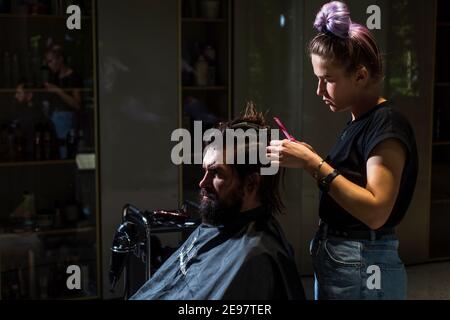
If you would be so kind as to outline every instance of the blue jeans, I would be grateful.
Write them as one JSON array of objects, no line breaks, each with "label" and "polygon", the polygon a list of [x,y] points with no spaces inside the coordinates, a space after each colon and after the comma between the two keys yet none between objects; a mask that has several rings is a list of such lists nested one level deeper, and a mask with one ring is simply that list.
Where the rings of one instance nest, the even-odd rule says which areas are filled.
[{"label": "blue jeans", "polygon": [[314,288],[315,300],[330,299],[342,299],[395,300],[406,299],[407,276],[405,268],[398,254],[398,238],[394,235],[387,235],[375,240],[353,240],[321,234],[317,233],[310,245],[310,252],[313,262],[315,281]]},{"label": "blue jeans", "polygon": [[66,139],[68,134],[70,130],[74,128],[74,113],[70,111],[54,111],[51,117],[51,119],[54,125],[56,133],[58,139]]},{"label": "blue jeans", "polygon": [[58,139],[59,139],[61,143],[58,148],[59,150],[59,159],[67,159],[67,147],[65,141],[70,130],[74,128],[74,113],[70,111],[54,111],[51,117],[51,119],[55,128],[56,135]]}]

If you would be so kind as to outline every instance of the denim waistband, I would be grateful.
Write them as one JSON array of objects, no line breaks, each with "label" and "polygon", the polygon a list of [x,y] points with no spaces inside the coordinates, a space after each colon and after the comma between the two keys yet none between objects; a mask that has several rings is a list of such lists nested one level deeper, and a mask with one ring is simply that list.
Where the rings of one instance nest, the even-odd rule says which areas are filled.
[{"label": "denim waistband", "polygon": [[335,227],[323,222],[320,222],[318,234],[320,238],[324,239],[330,236],[352,240],[368,240],[372,241],[377,240],[396,240],[395,232],[395,228],[385,228],[377,230],[354,230],[336,227]]}]

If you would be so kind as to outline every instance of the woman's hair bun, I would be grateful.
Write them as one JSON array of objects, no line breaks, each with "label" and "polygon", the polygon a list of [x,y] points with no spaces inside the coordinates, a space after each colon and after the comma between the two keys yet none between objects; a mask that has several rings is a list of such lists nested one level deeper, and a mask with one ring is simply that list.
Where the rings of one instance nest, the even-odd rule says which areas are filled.
[{"label": "woman's hair bun", "polygon": [[317,13],[316,18],[314,23],[314,27],[320,32],[329,33],[341,38],[348,38],[349,29],[351,24],[350,13],[346,5],[339,1],[333,1],[323,5],[319,12]]}]

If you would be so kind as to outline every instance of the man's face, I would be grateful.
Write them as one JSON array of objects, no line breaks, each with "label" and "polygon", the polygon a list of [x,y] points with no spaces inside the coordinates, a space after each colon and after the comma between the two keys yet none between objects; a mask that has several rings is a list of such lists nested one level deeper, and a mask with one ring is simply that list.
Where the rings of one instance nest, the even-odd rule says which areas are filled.
[{"label": "man's face", "polygon": [[201,200],[200,210],[204,222],[214,225],[218,225],[231,220],[235,218],[240,211],[242,207],[244,195],[242,184],[236,172],[229,165],[223,164],[225,157],[223,151],[210,146],[206,152],[203,161],[203,168],[205,172],[203,179],[199,182]]},{"label": "man's face", "polygon": [[20,103],[21,104],[28,103],[32,98],[32,93],[30,92],[25,91],[23,85],[19,85],[16,89],[15,96],[16,101]]}]

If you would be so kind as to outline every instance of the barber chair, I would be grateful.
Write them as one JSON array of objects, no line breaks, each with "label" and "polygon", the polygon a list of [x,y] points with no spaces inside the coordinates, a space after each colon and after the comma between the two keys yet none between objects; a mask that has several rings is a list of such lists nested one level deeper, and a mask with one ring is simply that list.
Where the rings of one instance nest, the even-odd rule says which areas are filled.
[{"label": "barber chair", "polygon": [[123,207],[122,220],[115,233],[111,249],[111,255],[109,277],[112,293],[124,272],[124,291],[123,298],[127,299],[133,294],[151,277],[152,271],[156,270],[160,261],[158,261],[159,253],[162,247],[160,241],[154,234],[173,232],[181,232],[188,234],[194,230],[200,223],[200,219],[191,218],[195,216],[188,208],[198,209],[198,205],[187,200],[183,205],[181,209],[171,210],[164,210],[142,211],[131,204],[127,204]]}]

